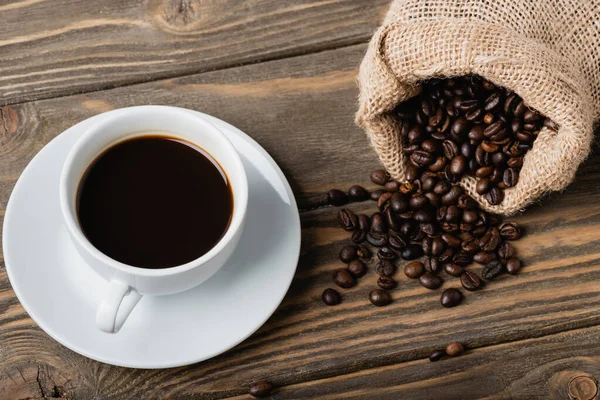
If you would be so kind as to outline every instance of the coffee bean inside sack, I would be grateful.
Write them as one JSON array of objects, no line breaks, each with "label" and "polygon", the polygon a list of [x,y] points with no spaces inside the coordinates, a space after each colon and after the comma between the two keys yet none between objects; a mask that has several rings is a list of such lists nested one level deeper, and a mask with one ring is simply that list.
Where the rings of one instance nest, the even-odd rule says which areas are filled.
[{"label": "coffee bean inside sack", "polygon": [[368,298],[373,305],[384,306],[391,302],[393,291],[400,292],[405,285],[422,286],[424,291],[444,291],[431,299],[446,308],[461,306],[469,292],[481,290],[500,277],[519,274],[522,263],[510,241],[521,238],[522,230],[515,221],[503,221],[501,216],[486,212],[458,183],[466,174],[476,180],[476,190],[489,204],[496,205],[502,202],[504,192],[517,184],[520,168],[527,151],[531,149],[542,126],[557,130],[556,125],[528,107],[519,96],[476,76],[429,80],[423,84],[421,94],[396,108],[395,113],[400,122],[402,146],[407,156],[406,183],[397,182],[383,169],[372,171],[369,179],[380,188],[369,193],[361,186],[353,185],[347,193],[336,190],[329,193],[330,204],[338,205],[347,201],[373,201],[378,210],[368,215],[355,213],[349,209],[338,209],[338,220],[341,227],[349,233],[349,242],[341,248],[340,259],[345,265],[337,266],[333,281],[342,289],[352,288],[361,279],[370,279],[374,290]]}]

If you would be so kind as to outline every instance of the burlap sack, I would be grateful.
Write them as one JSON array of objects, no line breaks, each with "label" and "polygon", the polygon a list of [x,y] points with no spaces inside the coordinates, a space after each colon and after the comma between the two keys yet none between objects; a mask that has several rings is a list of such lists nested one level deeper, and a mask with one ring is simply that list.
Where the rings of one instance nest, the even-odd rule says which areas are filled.
[{"label": "burlap sack", "polygon": [[485,210],[503,214],[512,214],[522,209],[548,191],[564,189],[573,179],[578,166],[588,155],[591,145],[594,119],[598,116],[600,88],[600,0],[504,0],[500,1],[478,0],[394,0],[382,27],[373,36],[361,66],[358,81],[360,89],[359,106],[355,121],[366,130],[381,161],[393,177],[404,182],[404,158],[399,137],[399,127],[389,113],[399,103],[419,93],[419,82],[431,77],[443,77],[477,74],[520,95],[530,107],[536,109],[560,125],[557,133],[544,128],[525,158],[518,185],[505,191],[505,200],[498,206],[491,206],[474,191],[475,178],[464,177],[461,183]]}]

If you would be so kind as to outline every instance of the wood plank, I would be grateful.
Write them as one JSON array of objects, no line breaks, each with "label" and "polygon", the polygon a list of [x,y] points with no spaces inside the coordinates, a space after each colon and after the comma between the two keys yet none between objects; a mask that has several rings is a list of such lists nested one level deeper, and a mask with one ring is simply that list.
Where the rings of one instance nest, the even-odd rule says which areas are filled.
[{"label": "wood plank", "polygon": [[240,0],[218,1],[184,0],[112,0],[79,2],[66,0],[27,0],[0,2],[0,105],[85,92],[279,58],[343,46],[367,41],[382,19],[389,4],[389,0]]},{"label": "wood plank", "polygon": [[[423,359],[371,369],[345,375],[278,388],[273,393],[274,399],[307,399],[311,398],[336,399],[356,399],[375,398],[385,400],[407,399],[416,400],[443,399],[447,400],[492,399],[552,399],[561,400],[572,399],[568,393],[582,395],[579,399],[593,399],[598,390],[597,380],[600,375],[600,343],[597,339],[600,334],[600,327],[593,327],[527,340],[470,350],[460,357],[431,363],[427,359]],[[247,395],[241,395],[234,399],[253,399]]]},{"label": "wood plank", "polygon": [[[552,195],[517,219],[527,226],[528,236],[517,244],[526,266],[521,276],[501,278],[481,292],[467,294],[465,303],[455,309],[443,309],[439,304],[440,291],[429,292],[403,278],[400,287],[393,292],[394,303],[378,310],[367,302],[367,293],[374,287],[375,273],[370,272],[357,287],[343,291],[344,302],[336,307],[325,307],[320,300],[321,291],[331,285],[331,272],[340,266],[337,256],[340,247],[349,241],[347,233],[337,228],[335,209],[324,207],[302,212],[303,246],[298,272],[287,297],[272,318],[251,338],[234,349],[207,362],[188,367],[156,371],[117,368],[90,361],[58,345],[31,322],[15,298],[4,273],[0,271],[0,364],[7,373],[0,376],[0,398],[39,397],[38,370],[47,372],[43,393],[64,388],[69,398],[89,398],[92,394],[110,398],[155,397],[189,397],[216,398],[243,394],[251,381],[267,378],[281,386],[424,358],[430,350],[455,339],[478,347],[542,336],[600,324],[600,296],[596,283],[600,276],[600,157],[596,154],[588,159],[575,182],[565,193]],[[364,136],[352,123],[356,94],[354,76],[365,47],[360,45],[316,54],[100,92],[41,101],[4,108],[0,152],[0,211],[5,207],[9,191],[28,160],[59,132],[76,122],[101,111],[136,104],[171,104],[202,110],[234,123],[259,141],[283,167],[305,209],[319,205],[326,190],[334,184],[342,188],[367,181],[369,170],[379,165]],[[371,202],[351,205],[354,210],[373,210]],[[458,286],[455,279],[446,286]]]}]

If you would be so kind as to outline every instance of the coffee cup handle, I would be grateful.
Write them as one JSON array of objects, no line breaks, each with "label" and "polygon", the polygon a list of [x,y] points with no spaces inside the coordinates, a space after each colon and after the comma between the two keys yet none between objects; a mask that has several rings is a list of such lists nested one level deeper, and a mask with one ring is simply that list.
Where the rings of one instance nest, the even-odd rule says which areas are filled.
[{"label": "coffee cup handle", "polygon": [[[126,284],[117,280],[112,280],[109,285],[108,293],[101,303],[96,314],[96,326],[102,331],[108,333],[116,333],[127,318],[141,297],[136,291]],[[128,307],[122,307],[122,303],[126,296],[134,296],[133,302],[129,302]],[[118,317],[119,323],[116,322]]]}]

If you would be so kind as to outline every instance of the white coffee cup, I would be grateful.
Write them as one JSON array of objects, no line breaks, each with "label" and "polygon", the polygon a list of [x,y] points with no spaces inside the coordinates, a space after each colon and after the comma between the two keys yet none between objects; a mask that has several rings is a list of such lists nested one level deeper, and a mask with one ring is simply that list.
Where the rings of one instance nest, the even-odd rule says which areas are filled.
[{"label": "white coffee cup", "polygon": [[[100,330],[110,333],[115,333],[117,316],[124,321],[131,310],[119,312],[123,299],[134,291],[142,295],[162,295],[182,292],[198,285],[209,278],[222,267],[232,254],[238,243],[245,223],[248,197],[248,186],[246,174],[241,159],[232,144],[219,129],[202,117],[181,108],[162,106],[140,106],[111,111],[110,116],[85,132],[70,151],[63,167],[59,189],[62,214],[73,244],[87,265],[110,282],[109,289],[96,314],[96,324]],[[222,239],[208,252],[195,260],[179,266],[160,269],[147,269],[125,264],[115,260],[102,253],[89,242],[82,231],[77,217],[76,198],[79,184],[88,166],[105,150],[126,139],[158,133],[162,133],[188,141],[202,148],[216,160],[227,174],[233,193],[233,213],[229,227]]]}]

